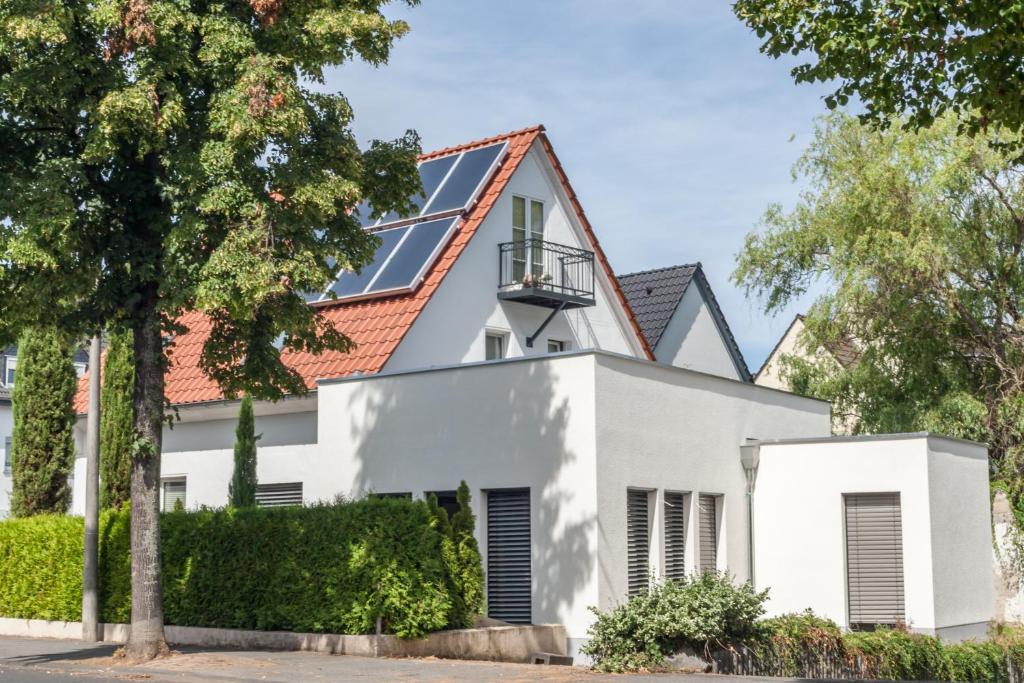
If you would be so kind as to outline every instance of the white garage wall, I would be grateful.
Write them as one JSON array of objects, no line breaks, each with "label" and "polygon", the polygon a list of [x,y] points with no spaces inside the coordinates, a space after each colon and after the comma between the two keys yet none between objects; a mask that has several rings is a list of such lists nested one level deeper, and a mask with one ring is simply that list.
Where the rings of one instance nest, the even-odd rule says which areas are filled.
[{"label": "white garage wall", "polygon": [[[825,442],[762,443],[755,493],[755,581],[758,588],[770,588],[769,613],[775,615],[810,608],[842,625],[847,625],[846,582],[843,494],[855,493],[899,492],[901,497],[905,606],[908,624],[912,629],[932,633],[975,626],[976,635],[985,635],[986,623],[994,613],[988,504],[987,457],[983,446],[912,434],[877,437],[838,437]],[[930,452],[929,444],[937,444],[935,452]]]},{"label": "white garage wall", "polygon": [[[742,580],[748,577],[746,480],[739,456],[739,446],[747,439],[829,434],[829,405],[823,402],[702,373],[606,355],[598,356],[597,395],[598,492],[600,543],[600,604],[603,609],[622,601],[626,593],[626,488],[658,490],[653,528],[652,565],[661,565],[663,530],[661,515],[664,490],[723,495],[719,507],[719,569],[727,569]],[[690,571],[696,570],[698,560],[695,541],[696,497],[691,495],[686,562]]]}]

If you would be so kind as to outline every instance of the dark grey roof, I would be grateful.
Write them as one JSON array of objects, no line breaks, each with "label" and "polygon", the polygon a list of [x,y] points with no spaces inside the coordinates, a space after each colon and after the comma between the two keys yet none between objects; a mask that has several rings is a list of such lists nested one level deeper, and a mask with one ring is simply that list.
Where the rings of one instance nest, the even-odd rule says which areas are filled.
[{"label": "dark grey roof", "polygon": [[690,284],[696,281],[726,343],[741,378],[749,383],[752,379],[741,352],[714,294],[703,272],[702,265],[698,262],[639,272],[618,276],[619,283],[642,331],[652,349],[656,347]]}]

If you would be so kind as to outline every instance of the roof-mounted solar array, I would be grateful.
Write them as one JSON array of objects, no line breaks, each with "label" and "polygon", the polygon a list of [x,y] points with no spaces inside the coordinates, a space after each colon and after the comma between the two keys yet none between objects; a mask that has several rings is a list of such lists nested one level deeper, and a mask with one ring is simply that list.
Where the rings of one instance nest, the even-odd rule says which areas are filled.
[{"label": "roof-mounted solar array", "polygon": [[377,219],[371,219],[372,207],[364,202],[357,209],[363,226],[368,229],[378,230],[390,226],[424,219],[428,217],[465,211],[470,208],[502,159],[508,143],[503,142],[497,144],[423,161],[418,165],[423,192],[414,196],[412,200],[418,211],[408,216],[401,216],[395,212],[391,212]]},{"label": "roof-mounted solar array", "polygon": [[329,289],[325,292],[312,295],[308,300],[313,303],[331,301],[337,299],[377,296],[411,290],[417,286],[449,240],[461,216],[452,216],[383,230],[376,233],[381,242],[371,262],[359,273],[343,270]]},{"label": "roof-mounted solar array", "polygon": [[358,273],[343,270],[327,291],[306,296],[311,303],[385,295],[410,290],[417,286],[454,233],[462,214],[470,209],[504,157],[507,149],[507,141],[427,160],[418,165],[423,192],[411,198],[417,212],[403,217],[393,211],[377,219],[371,219],[372,207],[364,201],[356,210],[363,227],[377,235],[382,241],[372,260]]}]

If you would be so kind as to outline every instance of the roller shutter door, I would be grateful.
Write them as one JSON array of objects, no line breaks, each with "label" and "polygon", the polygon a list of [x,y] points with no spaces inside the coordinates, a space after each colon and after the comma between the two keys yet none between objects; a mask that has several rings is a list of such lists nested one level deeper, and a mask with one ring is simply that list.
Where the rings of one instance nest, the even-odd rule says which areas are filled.
[{"label": "roller shutter door", "polygon": [[852,628],[869,628],[879,624],[893,624],[905,621],[904,582],[900,497],[899,493],[845,495],[849,623]]},{"label": "roller shutter door", "polygon": [[528,489],[492,490],[487,493],[487,569],[488,615],[492,618],[516,624],[528,624],[532,622],[530,494]]}]

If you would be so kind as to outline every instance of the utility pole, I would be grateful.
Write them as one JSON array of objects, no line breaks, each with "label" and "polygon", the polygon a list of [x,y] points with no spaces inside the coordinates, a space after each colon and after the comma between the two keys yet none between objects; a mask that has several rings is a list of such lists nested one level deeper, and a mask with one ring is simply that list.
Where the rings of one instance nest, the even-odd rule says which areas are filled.
[{"label": "utility pole", "polygon": [[98,613],[98,586],[99,454],[100,392],[101,360],[100,335],[96,334],[91,340],[89,358],[89,394],[86,437],[86,466],[83,583],[82,616],[82,639],[87,642],[94,642],[100,639]]}]

